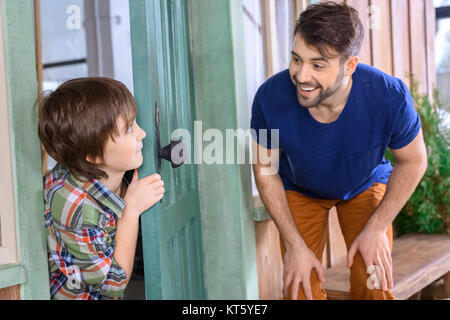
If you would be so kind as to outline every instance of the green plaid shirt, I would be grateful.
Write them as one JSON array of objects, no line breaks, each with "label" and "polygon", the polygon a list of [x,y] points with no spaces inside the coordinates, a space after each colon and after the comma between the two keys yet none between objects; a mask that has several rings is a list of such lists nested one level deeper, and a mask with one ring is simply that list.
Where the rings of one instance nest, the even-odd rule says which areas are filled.
[{"label": "green plaid shirt", "polygon": [[60,165],[56,165],[54,169],[44,177],[45,218],[49,265],[50,291],[52,299],[79,299],[86,300],[109,299],[121,299],[128,281],[126,274],[113,258],[117,221],[121,216],[124,206],[124,201],[94,178],[84,182],[75,178],[68,169]]}]

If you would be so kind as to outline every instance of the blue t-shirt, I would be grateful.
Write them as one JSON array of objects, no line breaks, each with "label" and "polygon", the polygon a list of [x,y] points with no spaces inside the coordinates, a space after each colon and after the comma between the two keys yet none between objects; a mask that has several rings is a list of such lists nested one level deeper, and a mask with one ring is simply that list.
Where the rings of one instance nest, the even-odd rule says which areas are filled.
[{"label": "blue t-shirt", "polygon": [[[392,168],[390,162],[385,159],[384,155],[387,148],[400,149],[414,140],[420,130],[421,124],[420,118],[414,107],[413,99],[406,85],[399,79],[388,75],[370,66],[359,63],[352,77],[353,84],[345,107],[337,120],[327,124],[319,122],[313,118],[307,109],[299,104],[296,93],[296,88],[291,81],[288,69],[271,77],[260,87],[255,97],[252,109],[251,128],[255,130],[254,137],[265,148],[277,148],[271,144],[271,130],[278,129],[280,154],[279,173],[286,190],[293,190],[314,198],[347,200],[370,188],[376,182],[387,184]],[[263,133],[260,129],[266,129],[267,137]]]}]

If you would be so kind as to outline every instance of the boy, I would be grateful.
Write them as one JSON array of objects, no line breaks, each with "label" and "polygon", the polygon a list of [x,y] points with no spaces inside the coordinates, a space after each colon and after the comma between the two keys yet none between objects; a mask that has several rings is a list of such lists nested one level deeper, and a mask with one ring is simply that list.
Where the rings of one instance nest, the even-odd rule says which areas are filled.
[{"label": "boy", "polygon": [[[137,168],[143,163],[142,142],[146,134],[136,123],[136,103],[131,93],[122,83],[108,78],[82,78],[65,82],[55,91],[39,102],[39,120],[38,133],[45,150],[59,163],[44,177],[45,216],[50,278],[51,299],[121,299],[132,273],[139,223],[139,215],[163,198],[164,190],[163,183],[158,173],[138,180]],[[123,176],[127,170],[135,170],[132,180],[128,186]]]}]

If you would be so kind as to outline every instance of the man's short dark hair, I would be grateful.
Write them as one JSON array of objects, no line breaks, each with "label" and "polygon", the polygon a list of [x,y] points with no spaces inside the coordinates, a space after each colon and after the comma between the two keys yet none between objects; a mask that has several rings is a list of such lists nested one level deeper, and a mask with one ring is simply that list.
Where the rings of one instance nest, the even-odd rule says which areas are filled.
[{"label": "man's short dark hair", "polygon": [[122,117],[129,126],[135,118],[137,111],[135,99],[123,83],[109,78],[94,77],[69,80],[53,92],[38,100],[39,114],[38,135],[45,149],[52,158],[69,169],[78,178],[93,179],[107,178],[107,174],[96,165],[87,161],[87,157],[104,159],[104,148],[110,136],[113,140],[123,128],[117,128],[117,117]]},{"label": "man's short dark hair", "polygon": [[358,55],[361,48],[364,37],[364,29],[357,11],[344,3],[340,4],[333,2],[326,2],[312,5],[302,12],[296,25],[294,36],[299,35],[304,39],[306,43],[317,48],[322,55],[329,58],[334,58],[330,51],[330,48],[335,50],[339,55],[343,64],[349,57]]}]

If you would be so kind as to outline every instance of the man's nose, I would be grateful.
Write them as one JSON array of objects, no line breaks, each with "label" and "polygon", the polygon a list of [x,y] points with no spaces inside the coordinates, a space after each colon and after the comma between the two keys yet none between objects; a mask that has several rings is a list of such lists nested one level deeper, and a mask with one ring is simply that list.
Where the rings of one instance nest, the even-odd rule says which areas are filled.
[{"label": "man's nose", "polygon": [[307,67],[303,66],[298,70],[298,71],[296,75],[295,76],[297,83],[303,84],[308,83],[311,79],[311,75]]}]

